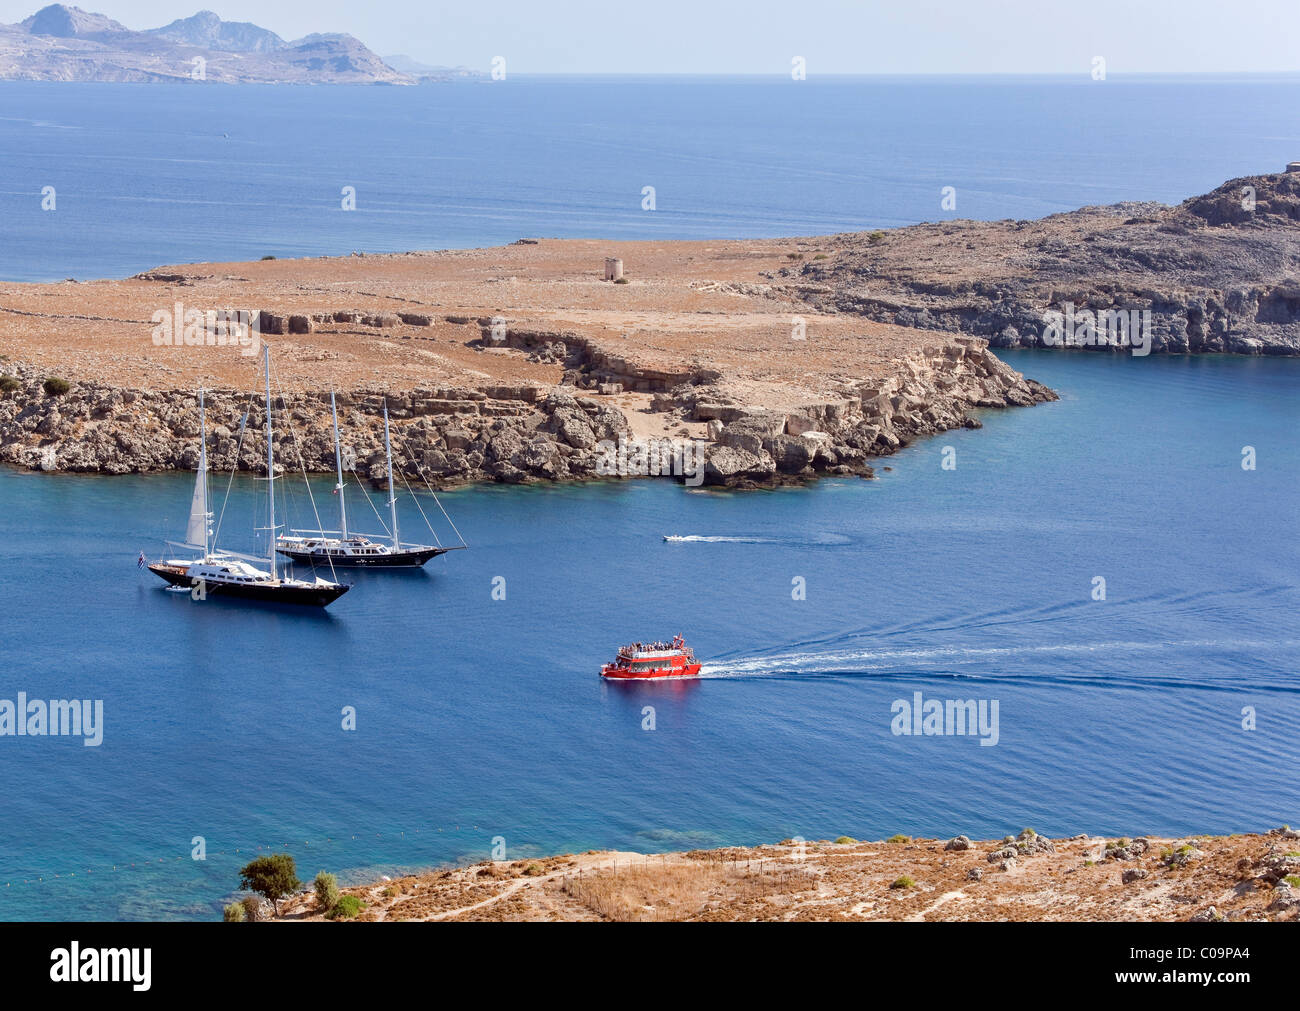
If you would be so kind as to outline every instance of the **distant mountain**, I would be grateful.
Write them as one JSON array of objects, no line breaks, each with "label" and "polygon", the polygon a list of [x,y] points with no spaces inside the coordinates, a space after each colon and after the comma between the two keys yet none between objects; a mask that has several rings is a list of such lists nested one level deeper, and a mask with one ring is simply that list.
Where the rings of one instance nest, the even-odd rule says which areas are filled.
[{"label": "distant mountain", "polygon": [[156,29],[136,32],[105,16],[62,4],[51,4],[15,25],[0,25],[0,80],[110,81],[127,82],[294,83],[302,84],[365,83],[412,85],[423,79],[391,67],[358,40],[347,34],[313,34],[289,43],[273,32],[247,22],[224,22],[212,11],[203,11]]},{"label": "distant mountain", "polygon": [[215,12],[205,10],[183,19],[179,19],[163,27],[146,32],[180,44],[227,52],[275,52],[290,47],[288,43],[275,33],[247,22],[225,22]]},{"label": "distant mountain", "polygon": [[21,22],[19,26],[31,34],[61,38],[96,39],[130,34],[129,30],[119,23],[101,14],[86,12],[74,7],[54,4],[44,8]]}]

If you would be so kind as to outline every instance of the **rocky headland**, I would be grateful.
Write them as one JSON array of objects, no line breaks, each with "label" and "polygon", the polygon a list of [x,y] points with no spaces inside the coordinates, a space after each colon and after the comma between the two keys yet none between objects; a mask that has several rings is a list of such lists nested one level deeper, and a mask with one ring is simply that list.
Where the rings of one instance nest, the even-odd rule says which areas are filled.
[{"label": "rocky headland", "polygon": [[[1203,922],[1300,921],[1300,832],[1285,827],[1258,834],[1175,838],[1078,836],[1053,840],[1027,829],[999,840],[893,838],[872,843],[851,838],[659,854],[605,851],[474,864],[373,881],[343,891],[359,900],[357,919],[365,921],[441,920],[472,921],[1102,921]],[[281,904],[282,915],[291,920],[322,919],[325,913],[310,892]]]},{"label": "rocky headland", "polygon": [[1176,206],[1134,202],[1084,208],[1035,220],[976,221],[952,220],[872,233],[840,235],[826,241],[835,256],[785,267],[775,280],[814,308],[912,327],[984,337],[995,348],[1044,347],[1045,314],[1072,305],[1077,312],[1150,311],[1151,352],[1187,353],[1222,352],[1252,355],[1300,355],[1300,162],[1288,172],[1241,177]]},{"label": "rocky headland", "polygon": [[[0,285],[0,462],[43,470],[122,473],[191,469],[197,460],[197,389],[208,391],[212,465],[258,470],[261,459],[251,439],[238,451],[235,437],[246,410],[253,426],[262,424],[255,390],[261,342],[272,345],[280,400],[293,422],[277,457],[285,467],[332,469],[327,394],[339,391],[345,444],[363,472],[379,473],[381,408],[386,401],[397,424],[397,464],[442,486],[487,480],[514,483],[665,474],[718,487],[762,487],[826,476],[871,475],[871,462],[922,436],[980,423],[979,410],[1043,403],[1056,394],[1008,367],[989,347],[1042,346],[1045,313],[1148,314],[1151,352],[1300,354],[1300,165],[1295,172],[1241,178],[1177,206],[1124,204],[1017,222],[958,221],[831,237],[760,240],[614,242],[534,239],[489,249],[161,267],[124,280]],[[230,320],[247,324],[238,340]]]},{"label": "rocky headland", "polygon": [[[290,423],[278,422],[278,461],[285,467],[327,472],[333,465],[328,391],[338,390],[344,444],[361,472],[382,469],[381,413],[385,401],[396,424],[396,464],[441,486],[476,481],[520,482],[670,474],[691,483],[739,487],[765,486],[827,475],[871,475],[870,458],[887,455],[918,436],[979,423],[975,409],[1033,405],[1055,395],[998,360],[980,338],[918,331],[811,312],[755,281],[808,242],[618,243],[544,240],[485,250],[162,268],[122,281],[9,286],[0,290],[0,438],[0,461],[32,469],[119,474],[193,468],[197,462],[198,388],[206,389],[212,467],[262,468],[256,437],[237,440],[244,413],[255,430],[263,424],[257,381],[259,341],[272,347],[278,394]],[[624,284],[601,279],[607,252],[629,265]],[[692,474],[671,463],[685,448],[695,453]],[[236,340],[226,317],[256,322]]]}]

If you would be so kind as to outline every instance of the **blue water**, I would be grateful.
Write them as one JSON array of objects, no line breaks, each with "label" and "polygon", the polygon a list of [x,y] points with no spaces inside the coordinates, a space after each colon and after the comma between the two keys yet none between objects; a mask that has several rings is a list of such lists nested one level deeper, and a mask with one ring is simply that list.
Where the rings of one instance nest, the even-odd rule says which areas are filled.
[{"label": "blue water", "polygon": [[[528,78],[416,88],[173,87],[0,82],[0,280],[118,277],[167,263],[491,245],[525,237],[702,238],[813,234],[892,226],[946,217],[1029,218],[1090,204],[1142,199],[1177,202],[1245,174],[1279,171],[1300,152],[1300,77],[1078,78],[817,78],[807,80],[676,78]],[[356,187],[356,211],[340,209],[342,187]],[[941,210],[941,188],[956,188],[956,211]],[[55,187],[56,211],[41,210],[41,191]],[[644,186],[655,187],[656,210],[641,210]]]},{"label": "blue water", "polygon": [[[322,615],[290,614],[168,594],[134,559],[182,532],[191,489],[189,476],[99,478],[0,471],[0,696],[103,698],[107,728],[98,749],[65,739],[0,738],[0,918],[214,917],[250,854],[288,848],[305,877],[324,867],[351,875],[485,857],[499,835],[511,856],[611,846],[650,850],[804,837],[1091,832],[1224,832],[1300,823],[1297,581],[1298,362],[1017,353],[1005,358],[1062,393],[1060,403],[984,414],[986,428],[929,439],[882,463],[879,481],[825,481],[812,488],[748,494],[693,492],[666,482],[459,490],[444,499],[471,546],[413,574],[356,574],[356,587]],[[1121,199],[1179,200],[1237,175],[1278,169],[1300,149],[1300,78],[1109,80],[528,80],[414,89],[177,88],[0,84],[0,279],[120,276],[168,262],[496,244],[521,236],[698,237],[826,233],[941,218],[939,187],[956,186],[961,217],[1026,217]],[[595,672],[620,641],[685,633],[708,664],[702,680],[670,685],[604,685]],[[997,699],[1001,740],[891,735],[891,704],[918,690],[928,698]],[[254,548],[261,485],[237,479],[222,530],[226,546]],[[358,210],[339,210],[341,186],[357,187]],[[299,526],[310,518],[301,492],[287,504]],[[39,210],[44,185],[57,187],[57,211]],[[657,210],[640,210],[644,185],[656,186]],[[342,707],[356,707],[357,731],[341,730]],[[193,837],[206,839],[207,861],[190,860]],[[1242,707],[1256,707],[1257,730],[1242,730]],[[1255,447],[1257,470],[1241,469],[1242,447]],[[941,469],[944,446],[956,449],[957,469]]]},{"label": "blue water", "polygon": [[[1128,358],[1017,351],[1007,360],[1062,392],[1060,403],[983,414],[985,427],[924,440],[885,462],[879,481],[831,480],[808,489],[740,494],[693,492],[667,482],[463,490],[444,497],[472,549],[435,561],[421,574],[357,574],[356,587],[321,617],[279,613],[167,593],[134,560],[182,526],[191,487],[185,476],[99,478],[0,472],[0,635],[6,661],[2,697],[103,697],[107,731],[98,749],[65,739],[0,739],[5,798],[0,847],[0,917],[212,917],[237,883],[237,868],[260,848],[289,848],[307,875],[323,867],[352,874],[486,857],[497,835],[511,857],[605,846],[650,850],[783,839],[906,834],[997,836],[1029,825],[1049,834],[1232,832],[1300,822],[1300,680],[1297,401],[1300,361],[1219,358]],[[668,685],[604,685],[595,673],[618,642],[685,633],[708,664],[702,680]],[[891,702],[921,690],[927,697],[999,700],[1000,743],[982,748],[975,737],[894,737]],[[237,480],[222,537],[251,548],[260,485]],[[341,707],[356,706],[357,731],[341,730]],[[208,861],[190,860],[192,837],[206,838]],[[1242,707],[1256,707],[1258,729],[1242,730]],[[1256,448],[1257,470],[1240,467],[1245,445]],[[1105,601],[1091,599],[1096,575],[1108,581]],[[941,469],[944,446],[956,449],[956,470]],[[806,578],[806,600],[791,599],[794,577]],[[644,706],[655,707],[656,730],[642,730]],[[491,598],[496,576],[506,578],[506,600]],[[661,534],[713,538],[667,545]],[[305,521],[306,495],[298,493],[293,521]]]}]

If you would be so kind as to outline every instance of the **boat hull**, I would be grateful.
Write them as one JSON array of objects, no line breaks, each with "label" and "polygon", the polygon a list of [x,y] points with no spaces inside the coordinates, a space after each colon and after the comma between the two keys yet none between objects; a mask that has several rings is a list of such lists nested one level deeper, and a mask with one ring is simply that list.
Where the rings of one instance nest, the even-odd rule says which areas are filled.
[{"label": "boat hull", "polygon": [[[348,584],[335,584],[327,586],[309,585],[303,586],[250,583],[246,584],[228,583],[212,580],[203,580],[203,595],[260,602],[322,607],[327,606],[352,587]],[[150,570],[173,586],[193,588],[197,582],[184,567],[155,563],[148,566]]]},{"label": "boat hull", "polygon": [[611,680],[659,680],[697,677],[702,667],[698,662],[677,667],[667,667],[644,671],[633,671],[613,665],[606,665],[601,672],[602,677]]},{"label": "boat hull", "polygon": [[278,553],[298,563],[313,565],[331,565],[335,567],[360,568],[407,568],[420,567],[431,559],[453,549],[433,547],[414,550],[393,552],[385,555],[365,556],[325,551],[300,551],[291,549],[277,548]]}]

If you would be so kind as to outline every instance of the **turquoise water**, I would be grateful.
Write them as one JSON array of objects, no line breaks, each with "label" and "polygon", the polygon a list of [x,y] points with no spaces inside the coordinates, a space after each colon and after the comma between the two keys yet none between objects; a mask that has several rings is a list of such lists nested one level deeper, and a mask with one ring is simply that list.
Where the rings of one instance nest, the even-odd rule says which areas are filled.
[{"label": "turquoise water", "polygon": [[[1027,218],[1120,199],[1180,201],[1240,175],[1278,171],[1300,151],[1300,77],[1088,78],[813,78],[807,79],[535,78],[418,88],[177,87],[0,82],[0,279],[34,281],[123,276],[166,263],[492,245],[530,236],[626,238],[702,238],[822,234],[954,217]],[[956,189],[956,211],[941,209],[941,188]],[[340,209],[344,186],[356,189],[356,211]],[[56,211],[42,211],[41,193],[54,186]],[[641,210],[645,186],[655,187],[655,211]]]},{"label": "turquoise water", "polygon": [[[941,434],[884,461],[879,481],[828,481],[807,489],[741,494],[699,493],[665,482],[459,490],[445,500],[471,546],[411,575],[357,573],[355,588],[322,616],[280,613],[170,594],[134,561],[182,528],[191,489],[187,476],[99,478],[0,472],[0,634],[5,660],[0,696],[103,698],[106,728],[98,749],[67,739],[0,738],[5,797],[0,835],[0,918],[213,917],[256,847],[288,847],[304,875],[487,858],[498,835],[511,857],[600,846],[651,850],[782,839],[905,834],[996,836],[1030,825],[1047,834],[1232,832],[1300,822],[1297,501],[1300,362],[1019,352],[1004,357],[1062,393],[1060,403],[983,414],[984,429]],[[620,641],[685,633],[707,664],[703,680],[668,685],[604,685],[596,671]],[[999,739],[894,736],[891,705],[915,693],[999,701]],[[227,519],[228,545],[252,547],[255,482],[237,481]],[[192,837],[206,838],[208,860],[190,860]],[[356,707],[356,732],[340,729],[342,707]],[[1255,447],[1258,469],[1242,470],[1242,447]],[[1244,706],[1255,707],[1257,730],[1241,729]],[[1106,578],[1106,600],[1092,600],[1093,577]],[[941,469],[945,445],[956,450],[956,470]],[[793,579],[803,576],[807,599],[792,600]],[[712,538],[667,545],[661,534]],[[645,706],[655,708],[655,730],[642,730]],[[491,597],[500,575],[507,599]]]}]

